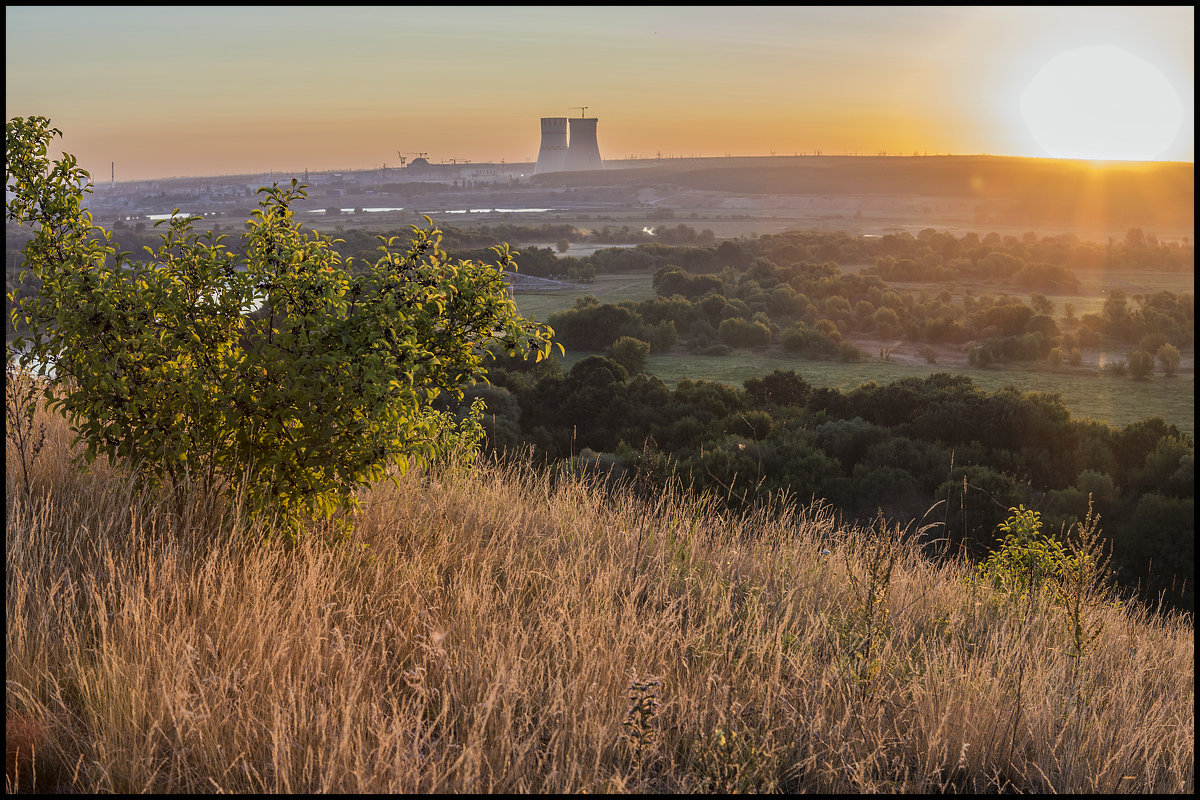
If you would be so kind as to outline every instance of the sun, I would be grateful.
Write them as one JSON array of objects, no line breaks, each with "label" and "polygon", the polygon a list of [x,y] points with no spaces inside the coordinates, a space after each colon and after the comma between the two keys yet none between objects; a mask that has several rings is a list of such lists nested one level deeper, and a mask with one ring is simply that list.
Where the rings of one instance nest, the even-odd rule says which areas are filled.
[{"label": "sun", "polygon": [[1034,138],[1047,155],[1057,158],[1103,160],[1153,160],[1162,157],[1177,135],[1183,120],[1183,105],[1176,91],[1160,71],[1143,59],[1116,46],[1104,45],[1079,48],[1059,55],[1044,66],[1027,86],[1020,99],[1021,112]]}]

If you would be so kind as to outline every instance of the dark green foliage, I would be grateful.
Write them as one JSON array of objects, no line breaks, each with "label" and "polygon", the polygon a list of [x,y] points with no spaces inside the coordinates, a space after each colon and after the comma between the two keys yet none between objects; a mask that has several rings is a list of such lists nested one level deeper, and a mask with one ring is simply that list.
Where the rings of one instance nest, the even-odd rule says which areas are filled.
[{"label": "dark green foliage", "polygon": [[770,344],[772,336],[770,328],[765,324],[759,321],[748,321],[739,316],[728,318],[722,321],[718,327],[718,334],[722,342],[730,347],[753,348],[762,348]]},{"label": "dark green foliage", "polygon": [[677,266],[670,265],[660,269],[655,273],[653,283],[655,291],[660,295],[668,297],[678,294],[693,300],[697,299],[710,292],[721,292],[723,284],[720,278],[714,275],[691,275]]},{"label": "dark green foliage", "polygon": [[601,305],[591,297],[580,299],[574,308],[551,315],[547,321],[555,331],[556,340],[570,350],[601,351],[623,336],[639,337],[642,332],[642,324],[636,312],[626,307],[608,304]]},{"label": "dark green foliage", "polygon": [[650,344],[644,341],[628,336],[617,339],[610,347],[607,353],[608,357],[622,365],[629,374],[635,375],[643,371],[646,361],[651,349]]},{"label": "dark green foliage", "polygon": [[760,378],[747,379],[744,383],[744,388],[751,399],[758,407],[773,406],[788,406],[803,407],[810,396],[812,387],[792,369],[786,372],[775,370]]},{"label": "dark green foliage", "polygon": [[1187,608],[1194,608],[1195,511],[1194,497],[1178,498],[1151,492],[1140,497],[1128,523],[1115,531],[1114,553],[1122,554],[1120,563],[1126,582],[1139,581],[1143,583],[1145,596],[1154,599],[1162,592],[1168,601],[1178,603]]},{"label": "dark green foliage", "polygon": [[1131,377],[1136,380],[1144,380],[1148,378],[1154,369],[1154,356],[1149,353],[1142,350],[1133,350],[1128,353],[1127,358],[1128,369]]}]

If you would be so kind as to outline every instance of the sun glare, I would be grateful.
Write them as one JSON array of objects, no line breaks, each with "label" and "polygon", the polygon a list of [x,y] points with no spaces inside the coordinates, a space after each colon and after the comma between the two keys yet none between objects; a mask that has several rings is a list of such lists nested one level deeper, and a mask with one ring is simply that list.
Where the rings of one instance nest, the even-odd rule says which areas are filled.
[{"label": "sun glare", "polygon": [[1024,91],[1020,100],[1021,112],[1035,140],[1050,156],[1058,158],[1102,160],[1153,160],[1162,156],[1175,139],[1183,120],[1183,105],[1176,91],[1160,71],[1143,59],[1115,46],[1106,45],[1080,48],[1057,56],[1044,66]]}]

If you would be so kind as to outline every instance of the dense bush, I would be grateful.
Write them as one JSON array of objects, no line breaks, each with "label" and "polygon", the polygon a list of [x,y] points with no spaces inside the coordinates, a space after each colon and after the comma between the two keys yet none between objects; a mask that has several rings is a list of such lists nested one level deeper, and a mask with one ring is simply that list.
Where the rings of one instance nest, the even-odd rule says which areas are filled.
[{"label": "dense bush", "polygon": [[607,352],[608,357],[620,364],[632,375],[642,372],[651,349],[650,344],[644,341],[631,337],[626,336],[618,339],[611,345]]},{"label": "dense bush", "polygon": [[[244,490],[253,507],[295,518],[348,503],[355,489],[380,479],[395,462],[435,456],[445,419],[428,405],[442,392],[460,396],[462,387],[483,376],[489,342],[513,353],[548,352],[550,329],[519,317],[500,270],[478,262],[450,261],[441,249],[437,229],[416,230],[408,247],[398,253],[387,240],[383,257],[359,271],[348,270],[328,238],[302,233],[290,206],[305,194],[300,186],[266,188],[240,251],[227,250],[220,237],[194,235],[191,217],[172,217],[150,262],[135,261],[117,251],[81,205],[88,177],[69,154],[52,163],[46,153],[57,132],[44,117],[10,119],[6,127],[7,219],[33,225],[35,234],[25,249],[25,267],[41,282],[38,294],[19,298],[14,314],[28,333],[14,340],[22,364],[52,378],[45,397],[68,416],[89,461],[100,455],[129,466],[148,483],[165,482],[178,492],[194,480],[207,489]],[[499,252],[500,264],[512,266],[506,252]]]}]

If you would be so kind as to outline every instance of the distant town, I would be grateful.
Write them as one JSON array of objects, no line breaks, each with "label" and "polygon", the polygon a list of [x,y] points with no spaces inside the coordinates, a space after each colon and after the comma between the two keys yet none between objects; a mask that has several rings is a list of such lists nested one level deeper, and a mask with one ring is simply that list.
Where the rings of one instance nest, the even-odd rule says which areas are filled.
[{"label": "distant town", "polygon": [[[452,159],[440,163],[424,154],[400,165],[366,169],[261,173],[121,182],[93,176],[94,192],[85,200],[96,221],[105,227],[148,226],[175,211],[204,218],[199,228],[240,227],[256,207],[258,189],[296,180],[307,185],[307,197],[293,207],[318,227],[394,228],[419,223],[425,214],[444,224],[566,222],[586,229],[607,224],[652,225],[669,220],[712,230],[719,238],[774,233],[793,228],[838,230],[865,235],[922,230],[1069,233],[1099,242],[1137,226],[1153,231],[1163,240],[1189,241],[1194,231],[1194,173],[1191,164],[1115,165],[1098,170],[1088,163],[989,156],[894,156],[800,155],[605,159],[600,169],[539,171],[535,162],[483,163]],[[1089,207],[1078,206],[1080,182],[1087,181]]]}]

